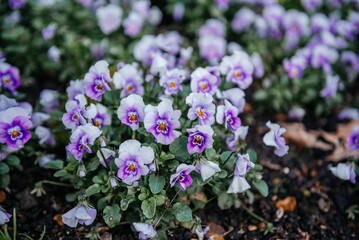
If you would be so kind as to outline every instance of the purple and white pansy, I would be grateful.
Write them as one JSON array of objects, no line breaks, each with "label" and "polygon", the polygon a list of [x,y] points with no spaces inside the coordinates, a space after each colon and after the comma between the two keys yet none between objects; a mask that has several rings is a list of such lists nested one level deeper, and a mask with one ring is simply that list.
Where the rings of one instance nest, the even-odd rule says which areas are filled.
[{"label": "purple and white pansy", "polygon": [[155,137],[157,142],[162,144],[167,145],[171,144],[175,139],[181,135],[181,133],[175,130],[180,127],[179,119],[181,114],[181,110],[173,110],[171,100],[163,100],[159,105],[155,107],[156,106],[149,105],[145,108],[145,112],[144,125],[147,131],[151,133]]},{"label": "purple and white pansy", "polygon": [[85,91],[87,96],[92,99],[97,101],[101,101],[102,100],[102,96],[105,92],[105,90],[110,91],[111,91],[111,87],[107,84],[112,81],[108,67],[109,65],[105,60],[101,60],[97,62],[96,61],[95,65],[91,66],[88,73],[86,74],[84,78],[84,82],[86,89]]},{"label": "purple and white pansy", "polygon": [[122,99],[119,107],[117,111],[117,115],[121,122],[126,125],[130,126],[133,131],[138,129],[139,127],[139,123],[144,121],[145,113],[145,107],[146,107],[141,96],[134,94],[132,94]]},{"label": "purple and white pansy", "polygon": [[79,126],[72,134],[70,138],[70,143],[68,146],[68,150],[75,158],[76,159],[80,161],[82,158],[85,151],[85,149],[88,153],[92,153],[91,147],[89,146],[94,144],[95,141],[102,133],[103,132],[96,127],[91,124],[87,124],[85,125]]},{"label": "purple and white pansy", "polygon": [[143,79],[140,72],[137,69],[134,65],[126,64],[114,74],[113,78],[113,82],[115,86],[116,89],[122,89],[121,94],[120,96],[123,98],[130,94],[137,94],[142,96],[144,93],[144,89],[142,85],[143,83]]},{"label": "purple and white pansy", "polygon": [[207,93],[211,95],[215,94],[218,88],[217,83],[217,78],[205,69],[201,67],[198,67],[191,75],[191,82],[190,84],[192,92],[194,92],[199,93],[197,92]]},{"label": "purple and white pansy", "polygon": [[237,84],[239,88],[243,89],[247,89],[252,83],[253,79],[252,75],[254,71],[254,68],[251,60],[247,53],[240,51],[235,51],[231,56],[227,56],[223,57],[220,66],[220,70],[222,74],[226,75],[226,80],[229,82],[233,82]]},{"label": "purple and white pansy", "polygon": [[190,107],[187,117],[191,120],[194,120],[198,118],[198,121],[200,125],[211,125],[213,124],[215,120],[214,116],[215,112],[215,106],[213,103],[213,98],[210,94],[200,93],[192,93],[188,96],[186,98],[186,102]]},{"label": "purple and white pansy", "polygon": [[225,100],[225,105],[221,105],[217,107],[216,121],[220,124],[225,124],[225,128],[227,129],[228,124],[232,132],[235,132],[241,125],[241,121],[239,117],[238,118],[239,111],[236,107],[232,105],[229,101]]},{"label": "purple and white pansy", "polygon": [[187,187],[189,187],[192,183],[192,179],[189,174],[194,170],[195,170],[195,166],[191,165],[184,164],[182,163],[177,167],[176,172],[175,174],[171,175],[170,180],[171,187],[172,187],[177,183],[178,183],[182,191],[185,191]]},{"label": "purple and white pansy", "polygon": [[195,127],[191,129],[186,129],[189,134],[188,142],[187,147],[188,151],[190,154],[197,153],[202,153],[207,147],[207,149],[211,149],[214,141],[212,137],[214,132],[212,128],[208,125],[196,125]]},{"label": "purple and white pansy", "polygon": [[289,147],[286,145],[285,140],[281,135],[286,132],[286,128],[281,128],[279,124],[273,123],[272,124],[269,120],[266,124],[267,127],[270,128],[270,132],[266,133],[264,137],[263,138],[265,145],[275,147],[275,149],[274,153],[278,156],[282,157],[288,153]]},{"label": "purple and white pansy", "polygon": [[254,163],[250,161],[250,157],[248,153],[244,155],[238,155],[238,159],[236,161],[236,166],[234,172],[234,176],[231,184],[228,190],[227,189],[227,193],[241,193],[250,188],[250,186],[245,178],[246,174],[248,173],[250,169],[254,167]]},{"label": "purple and white pansy", "polygon": [[117,175],[124,183],[131,185],[136,181],[140,179],[141,176],[145,176],[149,173],[149,169],[147,165],[151,164],[153,161],[155,156],[152,148],[143,146],[141,148],[141,143],[136,140],[127,140],[121,144],[119,148],[119,157],[115,159],[115,163],[119,169]]}]

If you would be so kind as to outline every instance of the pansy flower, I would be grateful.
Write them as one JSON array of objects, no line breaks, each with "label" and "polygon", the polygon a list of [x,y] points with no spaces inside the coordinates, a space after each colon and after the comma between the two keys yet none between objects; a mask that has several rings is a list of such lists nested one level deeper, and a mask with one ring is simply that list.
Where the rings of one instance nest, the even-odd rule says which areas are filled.
[{"label": "pansy flower", "polygon": [[155,237],[157,233],[156,232],[151,224],[141,223],[133,223],[133,225],[137,232],[141,232],[139,234],[139,238],[140,240],[144,240],[151,239]]},{"label": "pansy flower", "polygon": [[226,74],[226,79],[228,82],[232,82],[237,83],[239,88],[244,89],[248,88],[251,84],[253,80],[252,76],[254,69],[253,65],[250,58],[247,53],[246,53],[242,51],[235,51],[231,56],[227,56],[223,57],[222,61],[220,64],[220,69],[222,74]]},{"label": "pansy flower", "polygon": [[325,98],[332,98],[336,96],[337,91],[339,83],[339,79],[340,80],[338,75],[334,76],[328,75],[326,79],[326,83],[325,88],[321,90],[320,95]]},{"label": "pansy flower", "polygon": [[31,135],[28,129],[31,129],[33,126],[32,122],[28,119],[30,118],[28,111],[20,107],[13,107],[1,112],[0,117],[0,143],[6,143],[9,147],[17,149],[21,148],[31,137]]},{"label": "pansy flower", "polygon": [[226,41],[223,37],[203,36],[199,39],[199,40],[198,44],[200,49],[200,54],[202,58],[207,60],[212,64],[216,64],[224,55],[226,51]]},{"label": "pansy flower", "polygon": [[152,163],[155,157],[153,149],[150,147],[141,147],[141,143],[136,140],[127,140],[120,145],[119,150],[119,157],[115,159],[115,163],[119,169],[117,175],[123,182],[130,185],[134,183],[135,181],[139,180],[141,176],[145,176],[149,173],[149,169],[147,165]]},{"label": "pansy flower", "polygon": [[227,189],[227,193],[241,193],[250,188],[250,186],[245,178],[246,174],[250,171],[249,170],[255,166],[255,164],[250,161],[250,157],[248,153],[244,155],[238,155],[238,159],[236,161],[236,166],[234,172],[234,176],[231,184],[228,190]]},{"label": "pansy flower", "polygon": [[139,123],[144,121],[145,112],[144,114],[145,105],[141,96],[134,94],[132,94],[126,97],[127,98],[122,99],[119,107],[117,111],[117,115],[121,122],[126,125],[130,126],[133,131],[138,129],[139,127]]},{"label": "pansy flower", "polygon": [[54,23],[50,23],[47,27],[42,30],[42,35],[45,40],[47,40],[51,39],[54,35],[56,28],[56,24]]},{"label": "pansy flower", "polygon": [[157,142],[162,144],[167,145],[171,144],[175,139],[181,135],[181,133],[175,130],[180,127],[179,119],[181,114],[181,110],[173,110],[171,100],[164,100],[156,107],[149,105],[145,108],[145,112],[144,125],[147,131],[151,133],[155,137]]},{"label": "pansy flower", "polygon": [[225,24],[220,21],[216,19],[208,19],[204,25],[199,29],[199,35],[200,37],[207,36],[220,37],[224,37],[226,32],[226,29]]},{"label": "pansy flower", "polygon": [[243,112],[244,107],[246,102],[245,99],[245,95],[244,91],[239,88],[233,88],[222,92],[221,94],[217,92],[217,96],[223,99],[225,99],[227,100],[239,110],[238,114],[239,113]]},{"label": "pansy flower", "polygon": [[227,126],[228,124],[232,132],[235,132],[241,125],[241,121],[239,117],[238,118],[239,111],[236,107],[232,105],[229,101],[225,100],[225,105],[221,105],[217,107],[217,111],[216,120],[219,124],[221,124],[225,123],[225,127],[227,130]]},{"label": "pansy flower", "polygon": [[56,90],[45,89],[41,91],[40,95],[40,99],[39,103],[44,107],[46,112],[49,113],[53,110],[58,108],[59,105],[58,104],[57,98],[59,94]]},{"label": "pansy flower", "polygon": [[87,72],[84,78],[84,82],[86,89],[86,95],[92,99],[97,101],[101,101],[102,100],[102,96],[105,92],[105,90],[111,91],[110,87],[109,87],[108,83],[112,81],[111,77],[110,76],[110,72],[108,68],[109,64],[104,60],[101,60],[97,62],[96,61],[95,65],[91,66],[88,73]]},{"label": "pansy flower", "polygon": [[301,57],[295,57],[297,56],[293,57],[289,60],[285,59],[283,63],[284,65],[284,69],[285,69],[287,73],[289,78],[302,78],[303,74],[304,73],[302,73],[305,68],[305,59]]},{"label": "pansy flower", "polygon": [[194,120],[198,118],[199,124],[202,125],[212,125],[214,122],[215,106],[213,103],[213,98],[211,95],[202,93],[191,93],[190,95],[186,97],[186,102],[190,107],[187,117],[191,120]]},{"label": "pansy flower", "polygon": [[170,180],[171,187],[172,187],[177,183],[178,183],[182,191],[185,191],[187,187],[189,187],[192,183],[192,179],[189,175],[194,169],[195,171],[195,166],[191,165],[184,164],[180,164],[177,168],[175,174],[171,175]]},{"label": "pansy flower", "polygon": [[15,67],[3,62],[0,62],[0,88],[8,89],[14,95],[16,95],[16,87],[17,89],[20,85],[20,76],[18,68]]},{"label": "pansy flower", "polygon": [[39,139],[39,143],[40,145],[45,144],[49,144],[47,145],[53,146],[55,143],[55,139],[54,139],[52,134],[49,128],[48,128],[41,126],[37,126],[35,130],[35,134],[37,135]]},{"label": "pansy flower", "polygon": [[356,150],[359,150],[359,125],[355,126],[354,126],[351,131],[351,135],[347,138],[347,144],[349,148],[350,151],[352,152]]},{"label": "pansy flower", "polygon": [[311,63],[314,68],[318,68],[322,67],[324,71],[328,74],[332,73],[332,69],[330,64],[334,63],[338,60],[339,56],[339,55],[336,49],[327,46],[323,44],[319,44],[314,47],[312,55]]},{"label": "pansy flower", "polygon": [[145,35],[140,41],[135,44],[133,52],[135,59],[149,66],[152,64],[154,53],[159,52],[159,48],[156,41],[156,37],[152,35]]},{"label": "pansy flower", "polygon": [[205,69],[201,67],[198,67],[191,75],[191,82],[190,84],[192,92],[197,92],[207,93],[211,95],[215,94],[218,88],[216,84],[217,84],[217,78],[211,74]]},{"label": "pansy flower", "polygon": [[66,91],[68,95],[68,99],[71,100],[75,100],[75,97],[80,94],[85,94],[85,91],[84,84],[83,80],[72,80],[71,79],[70,84],[67,88]]},{"label": "pansy flower", "polygon": [[134,65],[126,64],[117,72],[113,75],[115,88],[118,89],[122,89],[121,94],[120,96],[123,98],[130,94],[137,94],[142,96],[144,93],[144,89],[142,85],[143,83],[143,79],[140,73],[136,68]]},{"label": "pansy flower", "polygon": [[281,157],[287,154],[289,149],[289,147],[285,145],[285,140],[281,135],[285,133],[286,129],[285,128],[281,128],[279,124],[274,123],[272,124],[269,120],[266,124],[267,127],[270,128],[270,132],[266,133],[264,136],[263,140],[265,145],[275,147],[275,151],[274,152],[277,156]]},{"label": "pansy flower", "polygon": [[245,30],[248,30],[250,26],[254,21],[256,17],[256,15],[253,11],[246,7],[242,7],[235,15],[233,20],[232,22],[232,26],[233,30],[237,32],[241,32]]},{"label": "pansy flower", "polygon": [[96,106],[96,115],[91,119],[91,123],[96,126],[96,127],[101,128],[105,125],[111,125],[112,119],[111,115],[108,110],[108,108],[101,104],[97,103]]},{"label": "pansy flower", "polygon": [[241,140],[243,140],[245,139],[248,133],[248,126],[241,126],[234,132],[234,136],[232,137],[227,138],[226,142],[227,146],[230,150],[235,150],[236,146],[241,138]]},{"label": "pansy flower", "polygon": [[102,6],[97,9],[96,14],[101,31],[105,34],[108,34],[118,29],[121,23],[122,14],[123,12],[121,8],[117,5],[113,4],[110,4],[106,6]]},{"label": "pansy flower", "polygon": [[88,153],[92,153],[92,151],[89,145],[93,145],[95,140],[102,134],[102,131],[100,130],[96,127],[90,124],[85,124],[87,125],[80,126],[73,132],[70,138],[70,142],[71,142],[68,146],[68,151],[72,154],[74,155],[75,159],[79,160],[80,161],[85,151],[85,149]]},{"label": "pansy flower", "polygon": [[94,221],[96,217],[97,213],[96,209],[83,205],[81,206],[76,206],[72,209],[62,215],[62,222],[68,226],[73,228],[77,227],[78,223],[82,225],[91,225]]},{"label": "pansy flower", "polygon": [[214,132],[212,128],[208,125],[196,125],[195,127],[191,129],[186,129],[189,134],[188,142],[187,147],[188,151],[190,154],[197,153],[202,153],[207,147],[207,149],[211,149],[214,141],[212,137]]},{"label": "pansy flower", "polygon": [[180,91],[182,91],[182,87],[181,84],[182,82],[185,78],[185,74],[184,70],[182,70],[175,68],[176,69],[169,70],[165,72],[166,73],[162,75],[159,81],[159,82],[161,86],[165,87],[165,94],[168,95],[176,94]]},{"label": "pansy flower", "polygon": [[343,180],[350,180],[354,185],[356,182],[356,175],[352,164],[339,163],[336,167],[329,167],[330,170],[334,175]]},{"label": "pansy flower", "polygon": [[91,119],[95,117],[96,113],[96,108],[94,104],[90,104],[90,106],[86,108],[87,101],[84,95],[80,94],[75,97],[76,101],[72,100],[68,101],[65,105],[66,113],[63,115],[62,120],[63,123],[67,129],[71,129],[73,130],[80,125],[85,125],[87,121],[86,120],[85,118]]},{"label": "pansy flower", "polygon": [[27,0],[9,0],[9,4],[10,8],[14,10],[19,9],[25,4]]},{"label": "pansy flower", "polygon": [[13,215],[9,214],[2,209],[0,207],[0,225],[3,225],[7,223],[12,216]]},{"label": "pansy flower", "polygon": [[123,25],[125,29],[124,31],[126,35],[131,36],[131,37],[136,36],[140,33],[143,23],[143,19],[141,16],[134,12],[131,12],[128,17],[124,20]]},{"label": "pansy flower", "polygon": [[197,161],[196,166],[197,170],[196,171],[200,173],[203,181],[205,181],[216,173],[221,171],[221,170],[218,164],[207,160],[202,158],[201,160]]}]

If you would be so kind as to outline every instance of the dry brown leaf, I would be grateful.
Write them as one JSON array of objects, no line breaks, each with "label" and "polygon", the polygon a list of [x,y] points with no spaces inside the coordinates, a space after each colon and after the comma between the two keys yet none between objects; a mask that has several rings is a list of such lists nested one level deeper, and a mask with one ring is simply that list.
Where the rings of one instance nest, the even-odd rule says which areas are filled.
[{"label": "dry brown leaf", "polygon": [[[359,151],[350,152],[346,143],[347,137],[351,135],[351,130],[355,125],[359,125],[359,120],[343,124],[339,124],[337,132],[328,132],[320,130],[306,130],[304,125],[301,123],[281,123],[279,124],[287,130],[283,135],[287,142],[293,143],[299,147],[310,148],[316,148],[324,151],[333,150],[331,154],[325,157],[325,160],[330,161],[337,162],[343,159],[347,158],[351,156],[355,158],[355,159],[359,159]],[[326,142],[319,139],[321,136]]]},{"label": "dry brown leaf", "polygon": [[277,113],[275,116],[276,120],[279,121],[284,121],[288,118],[287,117],[285,114],[281,113]]},{"label": "dry brown leaf", "polygon": [[224,239],[221,235],[217,234],[214,234],[209,236],[212,237],[213,240],[224,240]]},{"label": "dry brown leaf", "polygon": [[246,112],[244,113],[249,112],[252,110],[252,106],[248,103],[246,101],[244,108],[243,107],[243,112]]},{"label": "dry brown leaf", "polygon": [[295,197],[291,196],[289,196],[284,199],[276,201],[276,206],[278,209],[281,208],[285,211],[290,211],[290,212],[294,211],[295,208],[297,203]]},{"label": "dry brown leaf", "polygon": [[207,231],[206,237],[209,238],[210,236],[217,235],[221,236],[221,235],[225,233],[225,229],[221,226],[213,222],[209,222],[207,225],[209,228],[208,233]]},{"label": "dry brown leaf", "polygon": [[56,214],[53,219],[54,220],[61,226],[64,226],[64,223],[62,221],[62,214]]},{"label": "dry brown leaf", "polygon": [[331,145],[320,140],[317,139],[320,135],[321,131],[311,130],[307,131],[302,123],[281,123],[279,124],[287,130],[283,135],[287,142],[293,143],[299,147],[308,148],[317,148],[323,150],[331,150],[332,146]]},{"label": "dry brown leaf", "polygon": [[6,193],[4,191],[0,190],[0,203],[3,203],[6,199]]}]

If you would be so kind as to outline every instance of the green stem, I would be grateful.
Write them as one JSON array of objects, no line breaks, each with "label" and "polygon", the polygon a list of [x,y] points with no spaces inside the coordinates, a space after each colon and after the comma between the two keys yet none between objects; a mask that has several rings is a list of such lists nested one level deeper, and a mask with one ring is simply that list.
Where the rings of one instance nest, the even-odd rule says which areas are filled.
[{"label": "green stem", "polygon": [[240,203],[240,206],[244,208],[243,209],[247,211],[248,215],[249,214],[258,220],[267,223],[265,224],[270,224],[270,222],[269,222],[263,218],[259,216],[253,212],[245,205],[241,199],[238,199]]},{"label": "green stem", "polygon": [[[157,226],[163,217],[166,212],[168,208],[167,207],[160,217],[154,226],[154,228],[155,230]],[[175,199],[181,190],[178,190],[176,194],[170,202],[171,205],[172,203]]]},{"label": "green stem", "polygon": [[98,144],[100,143],[96,143],[97,146],[103,159],[105,164],[108,170],[109,169],[111,168],[109,167],[106,159],[103,153],[100,145]]},{"label": "green stem", "polygon": [[16,240],[17,224],[16,221],[16,210],[14,207],[13,212],[13,240]]},{"label": "green stem", "polygon": [[225,161],[221,166],[221,168],[223,168],[227,162],[232,156],[234,154],[235,154],[237,153],[233,151]]},{"label": "green stem", "polygon": [[257,156],[256,162],[258,162],[259,164],[260,159],[264,149],[264,148],[263,144],[258,155]]},{"label": "green stem", "polygon": [[71,187],[72,185],[70,184],[62,183],[49,180],[43,180],[37,183],[39,183],[43,184],[43,183],[55,185],[60,186]]},{"label": "green stem", "polygon": [[199,206],[193,209],[192,212],[194,212],[201,208],[205,207],[207,203],[208,203],[217,198],[219,196],[215,196],[213,197],[202,204],[200,205],[202,206]]}]

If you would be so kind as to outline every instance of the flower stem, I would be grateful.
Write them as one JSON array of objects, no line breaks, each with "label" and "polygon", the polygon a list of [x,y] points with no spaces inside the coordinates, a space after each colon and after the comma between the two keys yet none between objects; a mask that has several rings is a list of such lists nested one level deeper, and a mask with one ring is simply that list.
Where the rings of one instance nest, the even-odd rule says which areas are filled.
[{"label": "flower stem", "polygon": [[60,186],[69,187],[73,186],[70,184],[62,183],[49,180],[44,180],[37,182],[42,184],[43,184],[43,183],[55,185]]},{"label": "flower stem", "polygon": [[[168,209],[168,207],[166,207],[165,210],[160,217],[154,226],[154,228],[155,230],[157,226],[161,220]],[[176,194],[170,202],[171,205],[173,201],[174,201],[181,190],[178,190]]]},{"label": "flower stem", "polygon": [[96,143],[97,146],[103,159],[105,164],[108,170],[109,169],[111,168],[109,167],[106,159],[103,153],[100,145],[98,144],[100,143]]},{"label": "flower stem", "polygon": [[237,154],[236,153],[234,150],[225,161],[221,166],[221,168],[224,167],[227,162],[232,156],[233,154]]},{"label": "flower stem", "polygon": [[259,216],[250,210],[244,203],[241,199],[238,199],[240,203],[240,206],[243,207],[244,210],[247,211],[248,215],[249,214],[258,220],[267,223],[265,224],[270,224],[270,222],[269,222],[263,218]]}]

